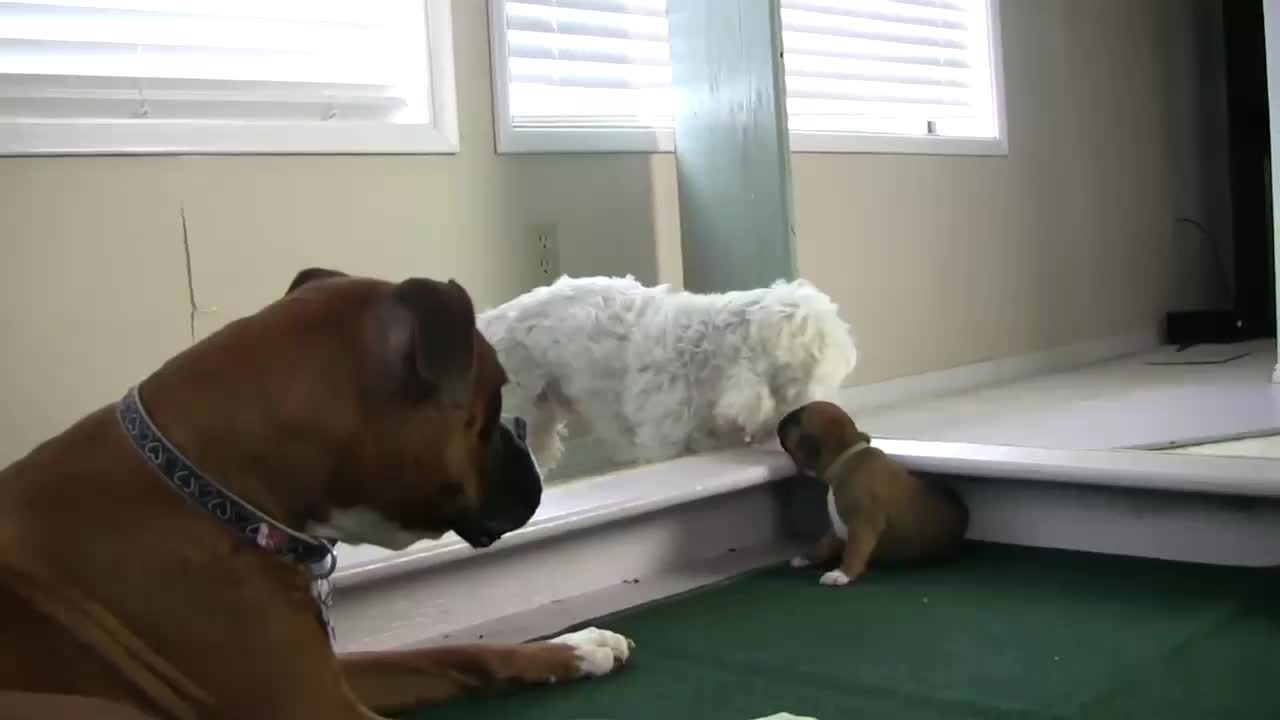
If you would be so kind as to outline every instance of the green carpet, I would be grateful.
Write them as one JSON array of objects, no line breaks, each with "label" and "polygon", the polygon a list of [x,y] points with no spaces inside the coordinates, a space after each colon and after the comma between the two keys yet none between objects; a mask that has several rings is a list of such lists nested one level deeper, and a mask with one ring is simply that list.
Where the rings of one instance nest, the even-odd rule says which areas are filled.
[{"label": "green carpet", "polygon": [[818,586],[816,571],[773,568],[592,622],[630,636],[638,643],[631,665],[614,676],[473,699],[403,714],[404,720],[682,720],[747,720],[782,710],[825,720],[1099,719],[1130,718],[1145,720],[1280,718],[1280,576],[1274,571],[1257,571],[975,543],[961,559],[947,566],[904,572],[878,572],[845,589]]}]

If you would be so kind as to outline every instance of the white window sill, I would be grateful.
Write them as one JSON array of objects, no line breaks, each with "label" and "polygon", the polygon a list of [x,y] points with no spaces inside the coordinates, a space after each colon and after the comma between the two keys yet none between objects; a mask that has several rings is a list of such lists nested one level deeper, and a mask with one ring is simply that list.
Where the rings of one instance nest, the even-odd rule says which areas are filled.
[{"label": "white window sill", "polygon": [[[354,585],[535,542],[718,495],[743,490],[787,478],[794,473],[793,464],[775,445],[705,454],[617,471],[547,488],[540,510],[526,526],[508,535],[492,548],[477,552],[452,535],[437,541],[424,541],[398,553],[370,546],[338,546],[339,569],[333,577],[337,587]],[[883,439],[874,443],[915,472],[973,478],[1009,479],[1029,482],[1119,487],[1173,492],[1280,498],[1280,464],[1271,459],[1188,455],[1136,450],[1067,450],[960,443]]]},{"label": "white window sill", "polygon": [[425,124],[347,123],[322,124],[312,123],[201,123],[150,120],[117,122],[0,122],[0,155],[153,155],[176,154],[451,154],[459,151],[456,123],[440,128]]},{"label": "white window sill", "polygon": [[[497,140],[498,154],[625,153],[669,153],[675,150],[674,132],[668,129],[500,128]],[[980,138],[815,132],[791,132],[790,146],[793,153],[956,155],[974,156],[1008,156],[1008,138]]]},{"label": "white window sill", "polygon": [[849,133],[792,132],[790,146],[792,153],[864,154],[950,155],[965,156],[1007,156],[1009,151],[1007,137],[990,138],[892,135]]},{"label": "white window sill", "polygon": [[674,151],[674,132],[669,129],[636,128],[632,129],[615,128],[603,129],[581,128],[522,128],[516,129],[500,127],[497,139],[498,154],[578,153],[666,153]]}]

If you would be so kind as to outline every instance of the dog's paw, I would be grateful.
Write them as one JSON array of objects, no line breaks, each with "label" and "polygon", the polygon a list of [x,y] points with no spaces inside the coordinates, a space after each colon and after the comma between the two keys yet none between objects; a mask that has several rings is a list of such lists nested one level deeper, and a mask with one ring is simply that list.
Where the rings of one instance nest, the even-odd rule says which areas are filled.
[{"label": "dog's paw", "polygon": [[810,566],[812,563],[808,558],[802,555],[796,555],[789,560],[790,567],[795,568],[802,568]]},{"label": "dog's paw", "polygon": [[574,651],[579,676],[592,677],[604,675],[625,664],[628,660],[635,645],[634,641],[617,633],[593,627],[555,637],[549,642],[570,646]]},{"label": "dog's paw", "polygon": [[842,570],[836,569],[825,573],[821,577],[819,581],[821,585],[830,586],[843,586],[851,583],[851,578]]}]

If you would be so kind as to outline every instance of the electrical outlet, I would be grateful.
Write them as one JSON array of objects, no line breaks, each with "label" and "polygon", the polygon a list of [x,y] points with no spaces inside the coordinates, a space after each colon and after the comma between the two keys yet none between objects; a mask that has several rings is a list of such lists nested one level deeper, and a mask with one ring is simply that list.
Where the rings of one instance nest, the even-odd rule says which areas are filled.
[{"label": "electrical outlet", "polygon": [[558,237],[558,226],[554,223],[546,223],[535,227],[535,259],[537,263],[537,269],[540,280],[546,284],[553,282],[560,274],[560,263]]}]

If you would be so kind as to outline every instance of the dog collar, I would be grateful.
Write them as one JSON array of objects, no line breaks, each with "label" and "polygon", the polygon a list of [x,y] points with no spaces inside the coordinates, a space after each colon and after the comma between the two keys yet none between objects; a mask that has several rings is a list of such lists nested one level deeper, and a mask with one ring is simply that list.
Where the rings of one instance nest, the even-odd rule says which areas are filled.
[{"label": "dog collar", "polygon": [[865,441],[859,441],[845,450],[828,466],[825,474],[829,475],[840,468],[844,464],[860,452],[869,448],[871,443]]},{"label": "dog collar", "polygon": [[320,608],[321,620],[333,635],[327,614],[330,598],[328,579],[335,569],[336,557],[331,546],[322,540],[293,530],[274,520],[210,479],[190,462],[161,434],[144,409],[137,386],[133,386],[116,405],[117,415],[122,428],[134,447],[149,465],[168,481],[169,486],[189,501],[219,521],[230,531],[249,544],[268,551],[293,564],[304,566],[313,578],[312,593]]}]

